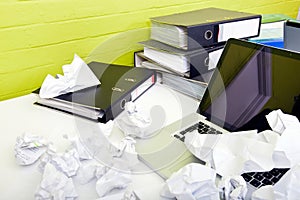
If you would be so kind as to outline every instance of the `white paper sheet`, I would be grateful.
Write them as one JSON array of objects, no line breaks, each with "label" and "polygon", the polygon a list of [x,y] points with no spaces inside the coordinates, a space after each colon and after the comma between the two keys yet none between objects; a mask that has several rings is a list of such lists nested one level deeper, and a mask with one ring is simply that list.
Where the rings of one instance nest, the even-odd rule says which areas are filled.
[{"label": "white paper sheet", "polygon": [[255,191],[252,195],[252,199],[255,200],[294,200],[299,199],[300,195],[300,189],[299,191],[300,185],[300,181],[299,183],[300,177],[300,164],[298,164],[293,167],[287,172],[282,177],[274,186],[265,186]]},{"label": "white paper sheet", "polygon": [[95,160],[90,160],[86,161],[86,160],[81,162],[81,165],[78,171],[77,172],[76,176],[71,177],[82,185],[86,184],[95,179],[97,179],[97,180],[103,176],[108,170],[109,168],[106,166],[101,165]]},{"label": "white paper sheet", "polygon": [[72,63],[65,65],[62,67],[64,75],[57,75],[57,79],[50,75],[47,75],[41,87],[39,94],[41,98],[50,98],[55,97],[59,95],[80,90],[86,88],[98,85],[101,83],[84,61],[77,55],[75,53]]},{"label": "white paper sheet", "polygon": [[285,132],[285,131],[294,130],[300,130],[300,125],[299,120],[295,116],[283,113],[280,109],[270,112],[267,116],[266,114],[266,118],[269,124],[273,131],[274,131],[281,134]]},{"label": "white paper sheet", "polygon": [[123,200],[136,200],[137,198],[131,186],[126,187],[128,188],[118,191],[117,193],[111,194],[108,195],[97,199],[95,200],[120,200],[118,199]]},{"label": "white paper sheet", "polygon": [[276,167],[290,168],[300,162],[300,146],[298,142],[300,139],[300,123],[297,117],[284,113],[280,110],[276,110],[269,113],[266,117],[271,128],[275,131],[281,135],[277,140],[276,146],[274,150],[274,154],[273,156]]},{"label": "white paper sheet", "polygon": [[256,131],[243,132],[239,132],[227,134],[214,135],[206,134],[199,134],[197,132],[191,132],[186,134],[185,143],[187,147],[194,155],[200,159],[210,163],[221,176],[231,176],[240,174],[245,172],[258,171],[270,171],[274,166],[273,158],[272,157],[275,146],[271,141],[265,142],[266,138],[263,133],[257,134]]},{"label": "white paper sheet", "polygon": [[291,130],[287,131],[287,130],[281,135],[277,143],[274,154],[274,161],[277,161],[277,167],[291,167],[300,162],[300,147],[299,143],[300,137],[300,128],[297,132],[297,130]]},{"label": "white paper sheet", "polygon": [[274,194],[274,190],[272,185],[265,185],[267,186],[263,186],[257,190],[252,193],[252,195],[251,200],[273,200],[275,199]]},{"label": "white paper sheet", "polygon": [[144,110],[140,108],[138,108],[134,102],[127,102],[125,105],[125,110],[124,114],[120,115],[120,116],[116,121],[116,122],[120,129],[124,132],[125,136],[128,136],[140,138],[145,138],[150,137],[152,132],[148,132],[147,128],[151,125],[151,121],[150,114],[148,113]]},{"label": "white paper sheet", "polygon": [[78,196],[75,190],[72,179],[67,177],[65,174],[57,170],[55,166],[54,167],[51,163],[47,163],[45,167],[42,180],[35,194],[35,199],[39,199],[39,200],[43,199],[64,200],[75,200]]},{"label": "white paper sheet", "polygon": [[136,150],[135,149],[135,145],[136,141],[131,137],[128,136],[124,138],[123,139],[114,153],[113,152],[114,162],[117,164],[123,169],[129,169],[139,163],[139,161]]},{"label": "white paper sheet", "polygon": [[69,177],[76,175],[79,168],[81,164],[78,153],[75,149],[70,149],[63,153],[57,153],[55,148],[52,145],[41,159],[41,161],[39,167],[40,170],[43,171],[45,166],[49,163],[50,163],[56,167],[56,169],[64,173]]},{"label": "white paper sheet", "polygon": [[21,136],[17,137],[15,146],[14,151],[15,149],[15,154],[16,162],[20,165],[30,165],[34,163],[46,152],[48,147],[48,143],[43,137],[34,135],[27,133],[26,133]]},{"label": "white paper sheet", "polygon": [[96,190],[99,197],[103,197],[107,195],[113,190],[115,190],[119,189],[119,190],[127,188],[128,186],[132,181],[131,174],[124,172],[123,173],[113,168],[110,168],[104,175],[99,178],[96,184]]},{"label": "white paper sheet", "polygon": [[223,197],[220,199],[229,200],[240,200],[245,199],[247,192],[247,186],[245,181],[243,177],[238,175],[234,175],[236,176],[226,177],[222,177],[222,179],[218,185],[218,189],[219,188],[221,192],[220,196]]},{"label": "white paper sheet", "polygon": [[166,184],[161,192],[161,197],[171,198],[175,198],[179,200],[193,200],[200,199],[215,200],[219,199],[219,193],[217,188],[215,184],[216,174],[215,170],[201,164],[192,163],[185,166],[171,176],[170,178],[166,180]]},{"label": "white paper sheet", "polygon": [[266,117],[271,127],[275,128],[276,132],[269,130],[267,130],[257,134],[257,130],[218,135],[200,135],[196,133],[196,137],[190,136],[192,133],[186,134],[186,139],[185,143],[192,153],[204,161],[211,163],[212,166],[215,167],[218,173],[228,176],[245,172],[258,171],[268,171],[275,167],[280,168],[289,168],[300,162],[300,146],[298,142],[300,139],[300,124],[297,118],[294,116],[282,113],[280,110],[276,110],[267,115]]},{"label": "white paper sheet", "polygon": [[70,147],[74,149],[78,152],[79,159],[82,160],[89,160],[93,158],[87,150],[85,146],[82,143],[79,137],[78,136],[70,137],[68,135],[64,135],[64,138],[68,139],[70,141],[71,145]]},{"label": "white paper sheet", "polygon": [[300,164],[298,164],[294,166],[274,185],[274,193],[275,199],[299,199],[300,195],[300,189],[299,191],[300,185]]},{"label": "white paper sheet", "polygon": [[99,127],[100,130],[102,134],[108,137],[109,136],[110,136],[114,126],[114,121],[112,120],[107,121],[109,122],[103,123],[98,123]]}]

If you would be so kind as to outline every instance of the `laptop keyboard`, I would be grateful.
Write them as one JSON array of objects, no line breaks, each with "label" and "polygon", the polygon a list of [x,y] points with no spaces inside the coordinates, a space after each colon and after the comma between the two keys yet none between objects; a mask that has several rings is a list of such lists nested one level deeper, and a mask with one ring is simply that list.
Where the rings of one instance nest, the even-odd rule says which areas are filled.
[{"label": "laptop keyboard", "polygon": [[174,137],[184,142],[185,136],[186,133],[191,132],[197,130],[199,134],[222,134],[222,132],[200,121],[200,122],[194,124],[185,129],[174,135]]},{"label": "laptop keyboard", "polygon": [[288,168],[275,168],[270,171],[266,172],[253,172],[245,173],[241,175],[245,180],[247,182],[257,188],[267,185],[273,185],[277,182],[278,182],[281,177],[290,169]]}]

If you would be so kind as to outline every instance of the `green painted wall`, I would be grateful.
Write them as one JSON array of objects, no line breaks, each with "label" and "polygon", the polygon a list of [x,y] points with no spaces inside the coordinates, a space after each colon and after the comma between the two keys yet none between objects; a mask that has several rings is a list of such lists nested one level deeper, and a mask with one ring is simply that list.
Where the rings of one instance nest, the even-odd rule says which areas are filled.
[{"label": "green painted wall", "polygon": [[87,62],[91,60],[106,61],[112,61],[116,63],[129,64],[133,63],[132,49],[139,48],[132,43],[146,39],[149,32],[146,28],[150,26],[149,17],[187,11],[207,7],[216,7],[262,14],[275,13],[281,13],[295,18],[300,4],[300,0],[269,0],[259,1],[245,0],[241,1],[221,0],[151,0],[144,1],[136,0],[54,0],[2,0],[0,4],[0,36],[1,40],[0,51],[0,100],[27,94],[39,87],[47,74],[54,75],[61,72],[61,66],[72,61],[75,52]]}]

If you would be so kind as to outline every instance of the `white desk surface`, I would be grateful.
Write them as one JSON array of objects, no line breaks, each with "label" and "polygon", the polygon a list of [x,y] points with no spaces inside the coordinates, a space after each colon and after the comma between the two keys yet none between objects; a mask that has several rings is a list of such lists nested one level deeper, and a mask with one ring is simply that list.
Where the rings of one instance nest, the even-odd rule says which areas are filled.
[{"label": "white desk surface", "polygon": [[[38,162],[29,166],[19,166],[15,161],[14,146],[16,142],[16,138],[26,132],[36,135],[44,136],[48,141],[52,141],[56,147],[58,152],[63,152],[70,143],[62,137],[65,134],[72,136],[79,134],[75,122],[76,117],[64,113],[32,104],[36,101],[36,94],[31,94],[0,102],[0,160],[0,200],[25,199],[34,199],[34,194],[42,179],[42,175],[38,170]],[[166,116],[165,124],[168,124],[188,114],[196,111],[199,103],[193,99],[169,89],[162,85],[156,84],[135,102],[145,109],[162,108]],[[153,172],[143,174],[133,175],[133,189],[137,192],[141,199],[160,199],[159,193],[165,181]],[[85,185],[80,184],[73,179],[75,187],[80,199],[88,200],[98,198],[95,187],[95,180]]]}]

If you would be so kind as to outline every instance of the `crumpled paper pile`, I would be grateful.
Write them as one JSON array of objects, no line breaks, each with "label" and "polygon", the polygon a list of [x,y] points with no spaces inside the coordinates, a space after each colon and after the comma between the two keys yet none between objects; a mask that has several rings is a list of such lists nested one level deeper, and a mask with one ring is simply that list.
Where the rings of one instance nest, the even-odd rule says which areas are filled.
[{"label": "crumpled paper pile", "polygon": [[[253,195],[253,199],[292,199],[300,195],[297,191],[296,177],[300,178],[298,172],[300,169],[299,165],[300,161],[300,146],[297,141],[300,141],[300,124],[298,119],[294,116],[284,113],[280,110],[275,110],[265,116],[272,130],[263,131],[259,133],[255,130],[249,131],[235,132],[228,134],[213,135],[207,134],[200,135],[196,132],[190,132],[185,135],[185,143],[188,149],[198,158],[205,161],[207,165],[215,169],[217,173],[221,175],[225,179],[230,179],[222,184],[227,186],[230,182],[235,191],[231,195],[236,196],[235,193],[240,195],[245,193],[244,183],[236,180],[232,182],[231,178],[247,172],[258,172],[269,171],[274,168],[292,168],[273,186],[265,186],[256,191]],[[234,186],[234,183],[239,183],[239,187]],[[225,199],[230,198],[224,194]]]},{"label": "crumpled paper pile", "polygon": [[[17,163],[21,165],[30,165],[39,161],[38,167],[43,175],[42,180],[35,193],[35,199],[54,199],[58,200],[75,199],[78,197],[73,181],[74,180],[78,181],[81,184],[86,184],[95,179],[96,179],[96,191],[100,199],[111,199],[114,197],[124,197],[132,200],[136,198],[135,194],[132,189],[130,191],[132,180],[130,171],[120,171],[120,159],[124,163],[129,163],[132,165],[138,161],[134,146],[134,140],[127,137],[119,144],[119,148],[110,156],[119,158],[118,162],[112,163],[108,163],[108,166],[99,165],[86,150],[78,137],[71,137],[64,135],[63,138],[70,140],[70,146],[63,152],[57,152],[53,144],[42,137],[27,134],[17,138],[17,142],[15,146],[16,158]],[[133,157],[126,157],[125,151],[130,152]]]},{"label": "crumpled paper pile", "polygon": [[185,143],[188,149],[198,158],[208,163],[222,176],[227,176],[238,175],[247,172],[252,172],[269,171],[274,168],[284,168],[291,167],[300,162],[300,147],[297,142],[300,140],[300,124],[297,117],[282,113],[280,110],[276,110],[265,116],[273,130],[267,130],[259,133],[255,130],[249,131],[233,132],[229,134],[221,134],[217,135],[205,134],[200,134],[196,131],[187,133],[185,139]]}]

